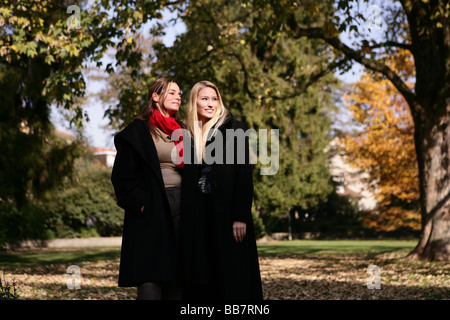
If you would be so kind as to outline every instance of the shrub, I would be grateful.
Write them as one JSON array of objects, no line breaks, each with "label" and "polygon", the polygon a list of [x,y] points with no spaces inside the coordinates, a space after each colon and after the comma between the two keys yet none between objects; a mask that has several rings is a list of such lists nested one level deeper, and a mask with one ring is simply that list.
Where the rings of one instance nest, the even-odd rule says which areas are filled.
[{"label": "shrub", "polygon": [[60,190],[47,197],[44,204],[47,214],[46,221],[47,229],[52,231],[55,236],[64,238],[71,237],[108,236],[117,236],[121,234],[123,221],[123,210],[117,206],[112,185],[110,181],[111,169],[100,167],[88,159],[78,159],[75,165],[76,169],[74,177],[65,181]]},{"label": "shrub", "polygon": [[45,211],[39,207],[29,203],[23,206],[19,209],[15,205],[4,202],[0,202],[0,247],[3,247],[6,243],[29,239],[45,239],[47,231],[43,222],[45,219]]},{"label": "shrub", "polygon": [[14,300],[17,298],[16,291],[15,283],[10,284],[3,278],[3,280],[0,276],[0,300]]}]

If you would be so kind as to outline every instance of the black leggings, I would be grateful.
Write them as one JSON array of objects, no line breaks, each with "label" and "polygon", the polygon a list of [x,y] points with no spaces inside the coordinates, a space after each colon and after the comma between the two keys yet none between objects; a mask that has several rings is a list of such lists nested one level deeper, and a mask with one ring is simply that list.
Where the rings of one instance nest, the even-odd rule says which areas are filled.
[{"label": "black leggings", "polygon": [[161,282],[147,282],[142,284],[138,286],[137,300],[180,300],[182,297],[182,288],[180,283],[174,281],[172,282],[163,283]]}]

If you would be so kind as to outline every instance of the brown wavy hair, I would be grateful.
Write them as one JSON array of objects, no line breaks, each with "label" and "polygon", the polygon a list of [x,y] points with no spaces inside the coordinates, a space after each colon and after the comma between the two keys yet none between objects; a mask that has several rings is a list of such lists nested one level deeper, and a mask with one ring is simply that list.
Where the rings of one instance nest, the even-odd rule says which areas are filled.
[{"label": "brown wavy hair", "polygon": [[[152,134],[156,134],[154,128],[149,122],[150,116],[155,109],[163,113],[161,108],[164,108],[164,100],[167,94],[167,91],[171,83],[177,83],[173,79],[167,78],[158,78],[149,85],[147,96],[146,101],[147,101],[140,115],[135,118],[144,121],[149,128]],[[153,93],[157,93],[161,98],[159,104],[153,100]],[[184,124],[178,119],[175,116],[179,113],[177,112],[174,116],[178,123],[184,128]]]}]

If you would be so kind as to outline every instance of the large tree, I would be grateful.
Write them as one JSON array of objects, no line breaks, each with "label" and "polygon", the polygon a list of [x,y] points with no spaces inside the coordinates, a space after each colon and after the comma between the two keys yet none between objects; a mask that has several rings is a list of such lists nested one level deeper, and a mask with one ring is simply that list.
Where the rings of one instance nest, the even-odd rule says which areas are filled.
[{"label": "large tree", "polygon": [[[419,183],[422,230],[419,243],[410,256],[433,260],[449,260],[450,256],[450,124],[449,90],[450,76],[450,5],[448,1],[430,0],[374,1],[339,0],[335,2],[338,13],[325,14],[325,22],[319,25],[313,17],[324,14],[314,1],[249,1],[242,4],[258,7],[261,11],[271,7],[275,15],[258,29],[274,31],[265,33],[264,41],[275,42],[277,38],[277,30],[288,33],[292,38],[298,39],[307,38],[319,40],[335,53],[335,58],[330,61],[327,68],[347,70],[355,62],[389,80],[403,96],[407,102],[414,120],[414,134],[419,173]],[[409,87],[402,75],[391,69],[385,62],[388,55],[395,55],[399,49],[409,50],[414,58],[416,79],[414,88]],[[341,31],[348,31],[355,41],[351,44],[342,40],[339,35]],[[379,26],[385,27],[384,35],[377,39],[371,36]],[[311,13],[305,18],[304,11]]]},{"label": "large tree", "polygon": [[[0,143],[3,149],[0,158],[0,201],[8,202],[20,207],[27,202],[40,196],[42,191],[51,189],[61,181],[61,177],[70,172],[76,155],[74,143],[69,147],[48,143],[55,139],[52,135],[54,128],[50,121],[50,109],[52,105],[69,110],[73,116],[71,121],[80,128],[88,117],[80,104],[80,99],[85,93],[85,81],[82,69],[90,63],[100,67],[105,53],[111,46],[117,48],[115,58],[118,63],[125,62],[132,68],[140,64],[141,54],[134,50],[135,42],[132,35],[148,20],[161,17],[160,11],[167,6],[176,5],[177,1],[115,0],[90,1],[24,0],[20,1],[4,0],[0,9],[0,98],[1,96]],[[113,72],[115,65],[109,64],[104,67],[107,72]]]}]

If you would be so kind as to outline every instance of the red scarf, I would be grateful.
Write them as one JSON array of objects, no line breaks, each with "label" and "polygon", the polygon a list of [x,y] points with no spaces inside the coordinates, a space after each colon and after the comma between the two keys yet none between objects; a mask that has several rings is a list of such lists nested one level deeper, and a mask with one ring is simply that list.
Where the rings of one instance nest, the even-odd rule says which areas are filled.
[{"label": "red scarf", "polygon": [[[166,117],[162,115],[159,111],[155,109],[152,113],[150,117],[150,121],[151,125],[160,129],[169,136],[172,136],[173,131],[178,130],[176,129],[181,129],[181,126],[176,122],[175,118],[171,117]],[[178,141],[174,141],[176,147],[177,153],[177,167],[183,168],[184,164],[183,157],[183,137],[181,134]]]}]

